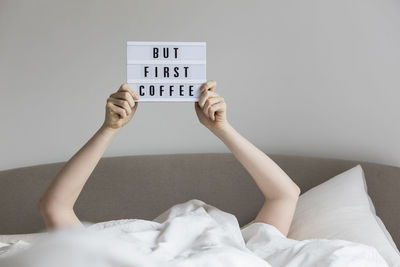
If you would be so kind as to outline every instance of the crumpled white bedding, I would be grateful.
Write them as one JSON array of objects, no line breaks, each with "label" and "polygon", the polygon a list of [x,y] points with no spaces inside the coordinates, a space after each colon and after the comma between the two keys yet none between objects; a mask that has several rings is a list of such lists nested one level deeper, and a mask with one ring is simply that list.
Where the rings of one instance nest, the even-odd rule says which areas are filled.
[{"label": "crumpled white bedding", "polygon": [[192,200],[174,206],[152,221],[134,219],[130,220],[119,220],[93,224],[86,227],[76,227],[54,231],[41,240],[32,244],[22,241],[11,244],[0,244],[0,266],[5,267],[25,266],[36,267],[72,266],[76,267],[91,266],[101,267],[112,266],[183,266],[187,267],[196,266],[228,266],[232,267],[239,266],[263,267],[274,266],[298,267],[317,266],[333,267],[340,266],[364,267],[373,266],[388,266],[375,248],[364,245],[340,240],[310,240],[298,241],[286,238],[273,226],[262,223],[253,223],[241,229],[235,217],[199,200]]}]

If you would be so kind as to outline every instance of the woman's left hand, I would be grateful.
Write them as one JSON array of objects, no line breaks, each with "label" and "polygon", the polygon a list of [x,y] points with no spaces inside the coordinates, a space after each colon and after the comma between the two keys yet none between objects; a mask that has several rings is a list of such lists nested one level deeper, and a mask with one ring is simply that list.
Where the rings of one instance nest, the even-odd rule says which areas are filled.
[{"label": "woman's left hand", "polygon": [[210,80],[203,84],[199,90],[203,93],[200,97],[198,102],[195,102],[195,107],[196,113],[200,122],[210,130],[220,130],[227,126],[228,124],[226,116],[226,111],[227,107],[223,97],[215,92],[216,85],[216,81]]}]

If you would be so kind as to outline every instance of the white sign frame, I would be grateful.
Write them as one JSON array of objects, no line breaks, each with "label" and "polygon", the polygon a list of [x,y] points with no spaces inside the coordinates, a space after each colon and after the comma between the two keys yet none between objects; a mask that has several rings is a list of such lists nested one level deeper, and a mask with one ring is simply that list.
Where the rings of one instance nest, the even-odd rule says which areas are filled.
[{"label": "white sign frame", "polygon": [[[206,81],[206,42],[147,42],[127,41],[127,77],[126,82],[138,93],[146,95],[140,96],[138,102],[197,102],[200,95],[200,85]],[[149,54],[148,48],[155,49],[156,47],[161,48],[165,48],[170,52],[162,54],[160,49],[160,58],[148,58]],[[166,54],[169,56],[174,54],[175,58],[160,59]],[[159,73],[168,74],[168,78],[162,77],[158,77]],[[186,76],[177,78],[172,77],[174,74]],[[171,70],[171,74],[167,71],[162,72],[164,67]],[[150,91],[154,93],[154,96],[150,96]],[[176,69],[180,71],[172,73]],[[152,84],[153,86],[152,90],[149,89]],[[157,55],[154,52],[153,56]],[[172,48],[168,50],[167,47]]]}]

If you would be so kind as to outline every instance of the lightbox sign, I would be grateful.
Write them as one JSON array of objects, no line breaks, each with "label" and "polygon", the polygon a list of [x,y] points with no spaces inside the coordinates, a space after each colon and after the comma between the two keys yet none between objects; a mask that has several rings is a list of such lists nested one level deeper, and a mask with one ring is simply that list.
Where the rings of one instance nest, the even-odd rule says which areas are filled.
[{"label": "lightbox sign", "polygon": [[200,85],[206,81],[206,42],[127,42],[127,82],[139,95],[139,101],[189,101],[193,102],[198,101],[200,94]]}]

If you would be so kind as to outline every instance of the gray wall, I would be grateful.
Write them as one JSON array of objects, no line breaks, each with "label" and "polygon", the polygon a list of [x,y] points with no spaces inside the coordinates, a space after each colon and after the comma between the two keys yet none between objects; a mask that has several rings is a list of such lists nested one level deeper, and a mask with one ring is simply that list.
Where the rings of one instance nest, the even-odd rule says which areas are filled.
[{"label": "gray wall", "polygon": [[[51,1],[0,1],[0,169],[67,160],[98,128],[103,121],[105,100],[125,79],[125,41],[207,41],[207,77],[218,81],[218,91],[228,102],[228,118],[239,131],[266,152],[365,160],[400,166],[400,90],[400,1],[357,0],[304,1]],[[112,142],[105,156],[120,155],[227,151],[223,144],[198,123],[192,103],[141,103],[132,122],[126,126]]]}]

